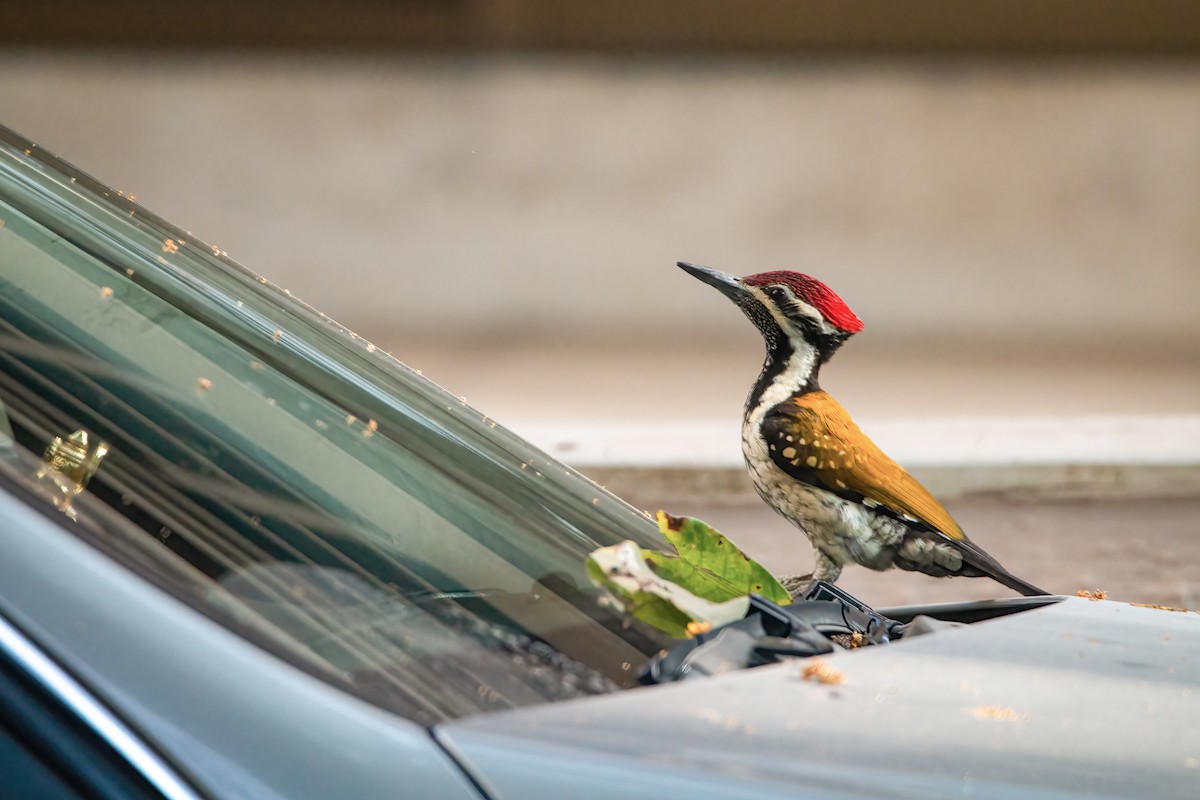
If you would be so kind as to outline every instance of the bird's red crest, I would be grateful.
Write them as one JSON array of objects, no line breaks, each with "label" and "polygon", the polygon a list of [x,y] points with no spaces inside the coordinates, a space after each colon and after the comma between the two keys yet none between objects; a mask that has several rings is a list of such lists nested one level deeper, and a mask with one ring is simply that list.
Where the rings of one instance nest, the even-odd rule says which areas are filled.
[{"label": "bird's red crest", "polygon": [[820,281],[807,275],[795,272],[782,270],[765,272],[747,276],[742,279],[745,284],[753,286],[765,286],[773,284],[780,284],[789,287],[797,297],[817,309],[829,323],[847,333],[857,333],[863,329],[864,324],[837,294]]}]

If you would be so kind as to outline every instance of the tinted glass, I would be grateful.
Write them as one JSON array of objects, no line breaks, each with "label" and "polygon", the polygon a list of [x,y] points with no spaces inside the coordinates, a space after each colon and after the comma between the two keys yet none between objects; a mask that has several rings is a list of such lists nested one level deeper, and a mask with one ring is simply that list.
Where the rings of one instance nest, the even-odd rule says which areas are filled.
[{"label": "tinted glass", "polygon": [[[24,484],[71,529],[197,607],[301,666],[377,703],[426,723],[469,713],[602,692],[630,684],[639,663],[666,643],[652,630],[624,625],[583,575],[583,558],[593,548],[626,539],[648,542],[657,534],[650,520],[357,336],[110,190],[0,128],[0,440],[10,428],[14,446],[0,449],[11,480]],[[428,291],[422,286],[397,286],[395,291]]]}]

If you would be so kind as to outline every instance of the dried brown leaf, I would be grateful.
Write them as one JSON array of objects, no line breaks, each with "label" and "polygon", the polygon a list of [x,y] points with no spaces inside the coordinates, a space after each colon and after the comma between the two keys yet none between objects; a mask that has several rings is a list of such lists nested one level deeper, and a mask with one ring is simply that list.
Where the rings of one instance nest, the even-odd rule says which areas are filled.
[{"label": "dried brown leaf", "polygon": [[801,671],[801,679],[806,680],[814,680],[822,684],[831,685],[839,685],[845,682],[845,675],[841,672],[819,659],[810,659]]},{"label": "dried brown leaf", "polygon": [[976,719],[981,720],[1013,721],[1018,722],[1026,721],[1030,718],[1028,714],[1016,711],[1014,708],[995,705],[984,705],[971,709],[972,716]]},{"label": "dried brown leaf", "polygon": [[1138,607],[1169,611],[1185,613],[1190,610],[1189,609],[1156,604],[1150,604],[1130,602],[1129,605]]}]

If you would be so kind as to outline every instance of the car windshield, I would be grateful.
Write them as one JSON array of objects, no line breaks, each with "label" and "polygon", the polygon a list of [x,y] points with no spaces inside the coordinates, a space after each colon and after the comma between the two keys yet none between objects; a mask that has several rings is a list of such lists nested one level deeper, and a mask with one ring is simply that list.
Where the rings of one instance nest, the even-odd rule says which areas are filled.
[{"label": "car windshield", "polygon": [[[270,651],[372,702],[426,724],[461,715],[607,691],[632,684],[638,667],[667,642],[657,632],[618,617],[586,579],[583,563],[590,550],[629,538],[648,545],[656,531],[646,516],[539,451],[374,346],[204,244],[7,130],[0,128],[0,449],[4,486],[138,573]],[[395,285],[388,292],[425,292],[424,285]]]}]

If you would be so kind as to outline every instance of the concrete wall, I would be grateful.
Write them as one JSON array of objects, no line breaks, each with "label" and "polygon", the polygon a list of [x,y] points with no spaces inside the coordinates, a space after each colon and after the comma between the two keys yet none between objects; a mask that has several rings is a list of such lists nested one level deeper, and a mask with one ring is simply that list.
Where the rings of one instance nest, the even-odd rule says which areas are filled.
[{"label": "concrete wall", "polygon": [[209,56],[88,59],[9,54],[0,61],[0,119],[214,242],[257,270],[370,332],[459,337],[534,334],[606,336],[676,329],[719,338],[743,326],[675,272],[673,262],[681,257],[744,272],[790,265],[823,277],[846,297],[872,329],[903,337],[1132,342],[1185,347],[1200,339],[1200,95],[1200,68],[1188,66],[987,66],[720,62],[602,62],[505,60],[231,61]]},{"label": "concrete wall", "polygon": [[[366,58],[53,55],[32,51],[0,53],[0,119],[301,296],[502,419],[595,416],[733,418],[758,364],[757,336],[731,306],[672,266],[681,257],[740,273],[792,266],[823,278],[844,296],[868,326],[832,367],[842,396],[868,416],[980,413],[1197,412],[1200,403],[1200,65],[1187,62],[1056,62],[653,60],[537,58]],[[702,387],[680,411],[679,382]]]}]

